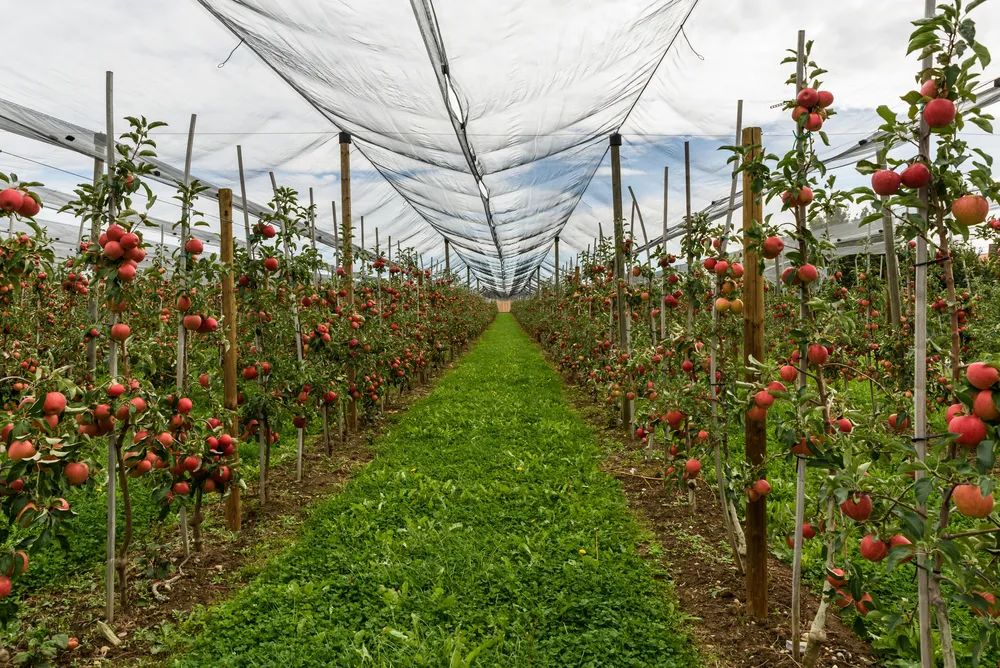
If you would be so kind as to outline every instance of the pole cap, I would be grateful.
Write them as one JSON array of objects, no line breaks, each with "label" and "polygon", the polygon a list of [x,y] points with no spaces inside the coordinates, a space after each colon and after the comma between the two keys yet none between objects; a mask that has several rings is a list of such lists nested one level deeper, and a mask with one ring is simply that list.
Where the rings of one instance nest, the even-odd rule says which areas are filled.
[{"label": "pole cap", "polygon": [[610,146],[622,146],[622,139],[620,134],[616,132],[610,136]]},{"label": "pole cap", "polygon": [[351,138],[351,134],[348,132],[339,132],[339,142],[342,144],[351,144],[352,139]]}]

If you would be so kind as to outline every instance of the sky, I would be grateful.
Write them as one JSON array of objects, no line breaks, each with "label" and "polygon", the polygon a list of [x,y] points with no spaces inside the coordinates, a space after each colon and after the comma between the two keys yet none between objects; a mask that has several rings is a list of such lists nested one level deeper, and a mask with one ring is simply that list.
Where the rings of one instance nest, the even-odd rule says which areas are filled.
[{"label": "sky", "polygon": [[[743,99],[743,125],[761,125],[768,150],[782,150],[790,139],[791,123],[774,106],[789,96],[788,66],[778,65],[802,28],[815,43],[813,58],[828,71],[823,85],[834,93],[837,115],[826,124],[833,146],[848,146],[876,128],[878,104],[900,107],[899,96],[912,88],[918,62],[904,53],[911,22],[923,12],[921,0],[842,0],[836,3],[800,3],[787,0],[698,0],[643,0],[435,0],[434,9],[471,144],[479,160],[509,272],[520,272],[544,259],[549,272],[553,253],[550,241],[562,222],[560,258],[564,262],[610,228],[610,169],[604,136],[624,120],[623,184],[633,187],[651,237],[662,227],[664,166],[670,169],[668,223],[677,225],[683,212],[683,142],[691,141],[693,210],[729,193],[730,168],[720,147],[734,140],[736,100]],[[366,247],[374,247],[374,232],[418,249],[428,263],[443,258],[442,236],[427,224],[427,218],[457,241],[453,267],[493,251],[480,194],[457,144],[430,58],[408,0],[250,1],[273,14],[254,14],[250,24],[261,39],[280,37],[268,56],[311,100],[292,88],[246,44],[234,50],[240,41],[196,0],[86,1],[55,0],[18,15],[18,30],[5,32],[6,51],[20,55],[0,97],[94,130],[104,129],[104,71],[115,71],[115,116],[142,114],[170,124],[156,135],[162,159],[181,167],[190,115],[198,114],[192,172],[219,185],[238,188],[235,145],[243,145],[250,199],[263,203],[270,197],[269,169],[281,183],[315,195],[320,229],[332,230],[332,201],[339,200],[338,126],[353,130],[352,175],[356,235],[360,216],[366,216]],[[68,193],[93,171],[89,158],[0,131],[0,169]],[[1000,0],[988,0],[975,12],[981,43],[1000,46]],[[73,237],[76,222],[47,209],[43,217],[56,233]],[[178,216],[165,187],[154,213],[171,221]],[[996,153],[1000,142],[975,130],[969,141]],[[233,0],[208,0],[218,11],[240,16]],[[837,174],[846,188],[862,183],[849,167]],[[380,165],[391,181],[373,169],[366,156]]]}]

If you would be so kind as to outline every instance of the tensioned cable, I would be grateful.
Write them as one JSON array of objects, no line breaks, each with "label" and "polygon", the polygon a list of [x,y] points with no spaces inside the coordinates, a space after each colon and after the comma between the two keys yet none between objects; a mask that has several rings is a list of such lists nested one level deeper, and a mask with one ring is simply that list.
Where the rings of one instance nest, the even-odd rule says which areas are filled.
[{"label": "tensioned cable", "polygon": [[[472,176],[475,180],[492,238],[497,251],[500,267],[502,285],[506,286],[506,274],[503,254],[496,227],[489,198],[489,193],[466,131],[465,110],[461,108],[455,84],[450,75],[450,68],[443,40],[431,0],[411,0],[411,6],[441,90],[444,106]],[[456,111],[462,112],[463,117],[460,119]],[[460,107],[457,111],[452,105]]]}]

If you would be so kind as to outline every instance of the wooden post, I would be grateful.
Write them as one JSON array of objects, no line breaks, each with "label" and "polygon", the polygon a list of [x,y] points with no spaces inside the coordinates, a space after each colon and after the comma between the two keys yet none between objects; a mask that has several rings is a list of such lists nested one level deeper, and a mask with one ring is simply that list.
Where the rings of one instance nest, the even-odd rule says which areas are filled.
[{"label": "wooden post", "polygon": [[[801,635],[800,631],[801,597],[801,568],[805,503],[806,457],[796,455],[796,468],[795,527],[794,531],[791,618],[791,638],[793,659],[797,662],[801,659]],[[808,244],[805,236],[806,226],[804,205],[795,205],[795,217],[799,242],[800,266],[808,261]],[[801,29],[798,33],[798,55],[796,75],[796,93],[805,86],[805,32]],[[800,303],[800,319],[804,325],[808,317],[808,287],[803,283],[799,287]],[[801,346],[797,386],[801,392],[808,382],[804,372],[807,361],[805,346]]]},{"label": "wooden post", "polygon": [[[106,586],[105,614],[108,625],[114,623],[115,582],[116,572],[116,541],[117,497],[116,482],[117,456],[113,436],[108,438],[107,461],[107,472],[108,476],[107,491],[106,560],[105,582]],[[108,183],[111,188],[114,178],[116,154],[115,145],[113,91],[113,72],[106,71],[106,160]],[[109,374],[113,380],[117,375],[117,342],[111,338],[109,345]],[[108,219],[110,224],[116,215],[114,197],[109,199]],[[92,292],[96,294],[96,279]],[[96,242],[96,235],[91,241]],[[112,323],[116,319],[113,314]]]},{"label": "wooden post", "polygon": [[[663,194],[662,243],[662,250],[665,255],[667,251],[668,221],[669,181],[669,167],[664,166]],[[664,266],[661,272],[661,302],[658,306],[661,308],[660,319],[660,339],[664,338],[666,334],[666,308],[662,300],[662,296],[666,296],[668,286],[666,270],[668,267]],[[664,369],[666,369],[666,359],[664,359]]]},{"label": "wooden post", "polygon": [[[685,230],[684,234],[686,239],[690,237],[692,226],[690,166],[690,142],[686,140],[684,144],[685,188]],[[689,340],[693,332],[694,318],[694,303],[688,295],[687,314],[686,335]],[[694,269],[692,265],[694,260],[692,255],[689,252],[686,258],[686,270],[689,276],[693,273]]]},{"label": "wooden post", "polygon": [[[347,279],[347,295],[348,313],[352,313],[354,304],[353,267],[351,190],[350,183],[350,156],[351,134],[346,132],[341,132],[339,136],[340,144],[341,172],[341,191],[342,203],[341,208],[342,222],[343,264]],[[357,403],[352,395],[348,399],[346,427],[348,432],[357,431]],[[353,386],[356,381],[356,371],[353,364],[348,364],[347,373],[349,386]]]},{"label": "wooden post", "polygon": [[[625,351],[630,350],[630,346],[625,296],[624,225],[622,205],[620,150],[622,142],[621,135],[615,132],[610,139],[610,144],[612,168],[612,187],[615,251],[616,303],[618,322],[618,340],[620,348]],[[627,393],[623,391],[622,396],[621,418],[625,428],[629,429],[632,421],[631,404],[627,397]]]},{"label": "wooden post", "polygon": [[445,273],[450,274],[450,241],[446,238],[444,239],[445,261]]},{"label": "wooden post", "polygon": [[[764,280],[749,232],[763,220],[763,203],[760,194],[753,192],[751,173],[743,172],[743,250],[745,266],[743,291],[744,299],[743,355],[744,365],[749,369],[749,357],[759,360],[765,359],[764,332]],[[746,556],[745,571],[748,609],[751,616],[757,619],[767,618],[768,568],[766,498],[761,496],[757,501],[747,501]],[[760,466],[766,457],[766,422],[746,419],[745,424],[745,455],[750,466]],[[745,161],[757,159],[762,151],[762,132],[758,126],[742,129],[742,145],[747,151]],[[751,384],[759,381],[759,373],[747,371],[745,380]]]},{"label": "wooden post", "polygon": [[337,217],[337,212],[336,201],[331,201],[332,209],[333,230],[334,240],[334,261],[335,269],[340,260],[339,227]]},{"label": "wooden post", "polygon": [[[222,309],[227,344],[223,352],[224,407],[229,413],[230,422],[228,428],[235,439],[240,434],[239,425],[237,375],[237,358],[238,354],[237,333],[237,318],[234,271],[233,196],[231,188],[219,189],[220,233],[220,259],[224,268],[222,280]],[[231,484],[225,507],[226,527],[231,531],[241,531],[241,492],[239,484]],[[234,456],[234,463],[238,463],[239,454],[237,450]]]},{"label": "wooden post", "polygon": [[[914,347],[913,440],[918,460],[922,462],[926,459],[928,441],[927,394],[927,284],[928,250],[925,236],[917,234],[914,287]],[[924,550],[917,550],[918,599],[918,628],[921,662],[921,668],[930,668],[935,665],[930,613],[930,578],[928,572],[928,556]],[[920,121],[919,154],[930,157],[930,130],[925,120]],[[919,190],[924,227],[928,230],[929,187],[924,187]],[[925,0],[925,19],[935,15],[935,0]],[[928,55],[923,61],[922,66],[925,71],[933,67],[933,55]],[[917,481],[924,477],[924,472],[918,469],[914,474]],[[918,504],[917,513],[926,514],[925,504]]]},{"label": "wooden post", "polygon": [[560,277],[559,254],[559,236],[557,235],[554,240],[555,264],[555,276],[554,278],[556,295],[558,295],[560,291]]}]

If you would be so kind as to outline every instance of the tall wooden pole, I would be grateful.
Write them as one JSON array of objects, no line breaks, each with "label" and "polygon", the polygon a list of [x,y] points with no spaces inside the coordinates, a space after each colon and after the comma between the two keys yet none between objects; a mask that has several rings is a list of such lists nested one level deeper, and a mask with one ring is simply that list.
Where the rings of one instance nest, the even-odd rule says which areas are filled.
[{"label": "tall wooden pole", "polygon": [[[913,440],[919,462],[926,459],[928,431],[927,403],[927,273],[928,249],[925,235],[917,235],[914,288],[914,345]],[[917,552],[918,598],[918,621],[921,668],[930,668],[935,665],[934,648],[932,640],[930,610],[930,583],[928,571],[928,555],[922,550]],[[930,158],[930,129],[922,118],[920,128],[919,151],[922,156]],[[919,192],[925,229],[929,229],[928,209],[930,196],[928,187],[923,187]],[[935,15],[935,0],[925,0],[925,19]],[[925,71],[933,67],[933,55],[928,55],[923,61],[922,66]],[[924,471],[918,468],[914,477],[918,481],[924,477]],[[923,503],[917,506],[918,513],[924,514],[926,509]]]},{"label": "tall wooden pole", "polygon": [[[220,231],[220,257],[224,270],[222,278],[222,309],[227,344],[223,352],[224,407],[228,411],[230,421],[228,429],[235,438],[240,432],[239,427],[237,373],[238,346],[237,341],[237,317],[234,274],[233,194],[231,189],[226,188],[219,190]],[[232,531],[239,531],[241,527],[241,490],[239,485],[233,484],[230,488],[225,507],[225,517],[227,528]],[[238,463],[239,456],[238,449],[234,455],[234,462]]]},{"label": "tall wooden pole", "polygon": [[[669,180],[669,167],[665,166],[663,180],[663,206],[662,229],[662,250],[665,255],[667,251],[668,223]],[[666,334],[666,307],[662,301],[662,297],[666,297],[668,284],[667,279],[667,266],[663,265],[661,272],[661,303],[659,305],[661,310],[660,315],[660,339],[664,338]],[[664,359],[664,369],[666,369],[666,359]]]},{"label": "tall wooden pole", "polygon": [[445,261],[445,270],[446,274],[450,274],[451,269],[450,256],[450,241],[446,238],[444,239]]},{"label": "tall wooden pole", "polygon": [[559,254],[559,236],[557,235],[554,240],[555,264],[555,275],[554,279],[555,283],[555,290],[558,296],[560,288],[560,277]]},{"label": "tall wooden pole", "polygon": [[[690,164],[690,141],[684,141],[684,168],[685,190],[685,239],[689,239],[692,232],[692,225]],[[688,294],[687,305],[687,312],[686,335],[689,339],[692,335],[694,322],[694,302]],[[692,255],[689,252],[686,257],[686,270],[689,277],[693,274],[694,268],[692,265],[694,260]]]},{"label": "tall wooden pole", "polygon": [[[620,134],[616,133],[610,137],[610,143],[612,170],[612,187],[615,251],[616,303],[616,308],[618,320],[618,340],[620,348],[624,351],[630,350],[629,334],[626,310],[625,296],[624,225],[622,205],[620,150],[622,139]],[[626,392],[622,392],[621,418],[625,427],[629,428],[632,420],[631,405]]]},{"label": "tall wooden pole", "polygon": [[[793,550],[793,562],[791,614],[791,638],[793,659],[799,662],[801,655],[800,615],[801,611],[801,569],[805,504],[806,458],[802,456],[796,456],[796,471],[795,524]],[[800,266],[808,261],[808,246],[806,236],[805,206],[796,204],[795,209],[795,217],[799,242]],[[798,35],[796,81],[796,94],[805,86],[805,31],[799,30]],[[808,286],[803,282],[799,287],[800,305],[800,320],[803,327],[808,317]],[[805,388],[807,381],[804,371],[807,360],[805,346],[800,346],[799,372],[797,386],[800,392]]]},{"label": "tall wooden pole", "polygon": [[[339,137],[340,141],[341,175],[341,194],[342,202],[341,206],[342,228],[343,258],[342,262],[347,278],[347,296],[348,312],[353,314],[354,298],[353,272],[352,219],[350,173],[350,156],[351,134],[346,132],[341,132]],[[357,431],[357,403],[352,394],[348,401],[347,416],[347,430],[352,431]],[[353,364],[348,364],[347,372],[349,385],[353,388],[356,381],[356,371]]]},{"label": "tall wooden pole", "polygon": [[[743,251],[745,267],[743,290],[744,300],[743,353],[744,365],[748,370],[744,379],[751,384],[759,382],[759,373],[751,371],[750,358],[765,360],[764,329],[764,280],[750,234],[755,225],[763,222],[763,203],[760,194],[753,192],[751,172],[743,172]],[[765,497],[761,496],[757,501],[748,501],[746,527],[746,556],[745,569],[748,609],[753,618],[762,619],[767,617],[768,574],[767,569],[767,522]],[[764,420],[757,421],[746,419],[745,424],[745,456],[750,466],[759,467],[767,456],[766,425]],[[742,129],[742,145],[747,152],[745,161],[758,160],[762,149],[762,132],[758,126]]]},{"label": "tall wooden pole", "polygon": [[[108,624],[114,623],[114,612],[116,567],[117,471],[117,456],[113,436],[108,439],[107,460],[107,469],[108,481],[107,486],[106,569],[105,573],[106,581],[106,619]],[[113,187],[114,182],[116,154],[115,145],[113,87],[113,72],[106,73],[106,160],[108,183],[109,187]],[[113,381],[117,375],[117,342],[111,338],[109,345],[109,375]],[[108,221],[113,222],[116,215],[114,196],[109,198]],[[96,235],[91,241],[96,244]],[[112,323],[116,319],[112,314]],[[95,278],[95,291],[97,287]]]}]

